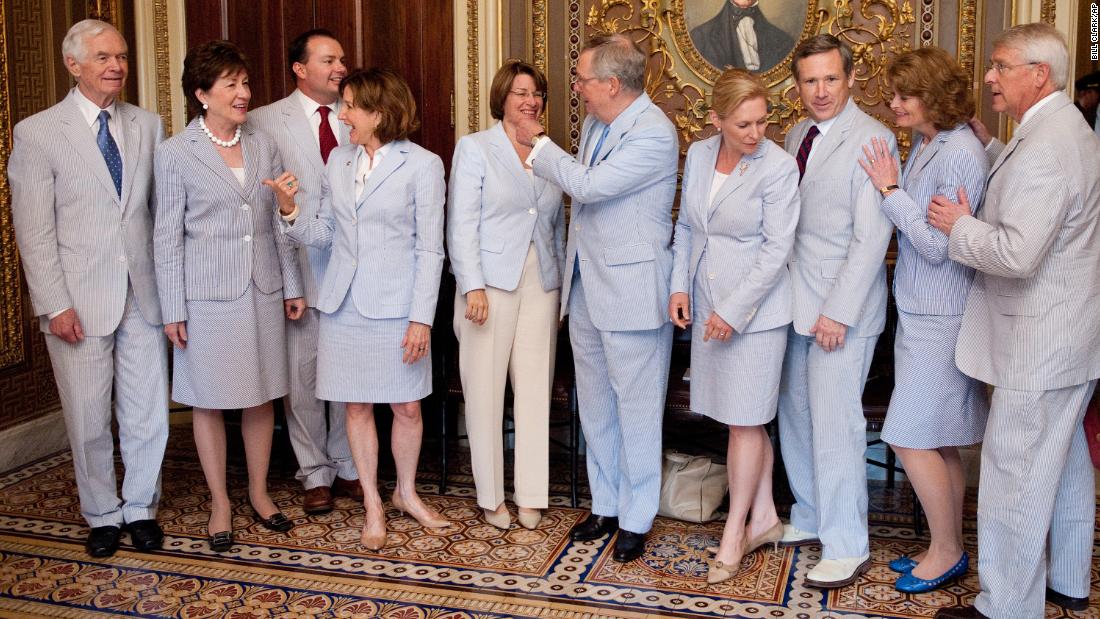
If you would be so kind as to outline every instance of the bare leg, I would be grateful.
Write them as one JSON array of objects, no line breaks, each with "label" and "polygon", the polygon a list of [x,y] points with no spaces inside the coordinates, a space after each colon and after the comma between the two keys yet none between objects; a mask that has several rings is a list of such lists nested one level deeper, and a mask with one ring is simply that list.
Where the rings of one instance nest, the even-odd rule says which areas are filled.
[{"label": "bare leg", "polygon": [[348,403],[346,407],[346,427],[349,444],[353,459],[364,494],[365,518],[360,540],[366,546],[381,547],[376,543],[380,538],[384,544],[386,530],[386,521],[382,500],[378,492],[377,479],[377,470],[379,446],[372,403]]},{"label": "bare leg", "polygon": [[957,538],[960,542],[963,538],[962,531],[963,512],[965,500],[966,486],[966,478],[958,447],[945,447],[938,450],[945,462],[951,482],[952,495],[955,500],[955,529]]},{"label": "bare leg", "polygon": [[270,497],[267,486],[274,420],[271,401],[261,405],[244,409],[242,413],[241,429],[245,450],[249,482],[249,499],[253,508],[261,518],[269,518],[279,510]]},{"label": "bare leg", "polygon": [[762,456],[761,465],[755,494],[750,512],[750,520],[747,532],[750,540],[759,536],[772,528],[780,522],[773,499],[772,486],[774,455],[771,442],[766,430],[763,426],[757,426],[760,436]]},{"label": "bare leg", "polygon": [[754,501],[759,485],[763,462],[763,443],[768,442],[762,426],[736,426],[730,425],[729,430],[727,461],[730,491],[730,506],[721,542],[716,556],[717,560],[728,566],[737,566],[740,562],[745,545],[746,521],[750,508]]},{"label": "bare leg", "polygon": [[439,513],[425,505],[416,492],[415,481],[423,428],[419,401],[391,404],[394,416],[391,437],[391,449],[394,455],[397,480],[394,496],[394,506],[412,516],[426,527],[444,527],[450,524]]},{"label": "bare leg", "polygon": [[192,414],[193,432],[196,447],[207,485],[211,494],[211,512],[208,525],[208,534],[230,531],[232,527],[232,508],[227,490],[226,477],[226,439],[224,421],[222,411],[195,407]]},{"label": "bare leg", "polygon": [[957,504],[956,491],[948,465],[939,450],[914,449],[894,447],[915,490],[928,519],[931,539],[929,549],[912,572],[917,578],[932,579],[939,577],[959,560],[963,552],[959,530],[959,515],[962,504]]}]

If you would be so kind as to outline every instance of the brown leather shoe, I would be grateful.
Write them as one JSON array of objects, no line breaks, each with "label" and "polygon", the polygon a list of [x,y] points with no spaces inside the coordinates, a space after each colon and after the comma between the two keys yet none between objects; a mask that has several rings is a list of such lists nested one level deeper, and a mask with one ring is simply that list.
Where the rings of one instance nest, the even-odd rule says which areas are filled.
[{"label": "brown leather shoe", "polygon": [[362,487],[358,479],[354,480],[348,480],[340,477],[336,477],[332,485],[332,496],[346,496],[361,502],[363,501],[364,495]]},{"label": "brown leather shoe", "polygon": [[306,490],[303,500],[303,511],[307,514],[323,514],[331,511],[334,507],[332,494],[329,488],[324,486],[319,486]]},{"label": "brown leather shoe", "polygon": [[935,615],[935,619],[987,619],[985,615],[972,606],[965,606],[963,607],[955,607],[943,608],[937,611]]}]

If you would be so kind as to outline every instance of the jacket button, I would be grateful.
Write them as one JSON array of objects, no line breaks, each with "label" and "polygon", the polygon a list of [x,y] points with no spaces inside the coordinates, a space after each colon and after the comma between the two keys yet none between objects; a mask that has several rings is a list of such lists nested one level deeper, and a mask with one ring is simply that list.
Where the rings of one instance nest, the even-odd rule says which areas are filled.
[{"label": "jacket button", "polygon": [[709,273],[708,275],[708,279],[712,280],[716,277],[715,273]]},{"label": "jacket button", "polygon": [[528,211],[528,213],[533,215],[537,212],[535,208],[530,208]]},{"label": "jacket button", "polygon": [[244,235],[246,236],[242,237],[242,240],[246,242],[250,242],[252,239],[251,235]]},{"label": "jacket button", "polygon": [[126,256],[122,255],[117,258],[118,262],[123,263],[127,262],[126,261]]},{"label": "jacket button", "polygon": [[247,211],[250,209],[250,205],[248,204],[242,204],[241,209],[245,211]]}]

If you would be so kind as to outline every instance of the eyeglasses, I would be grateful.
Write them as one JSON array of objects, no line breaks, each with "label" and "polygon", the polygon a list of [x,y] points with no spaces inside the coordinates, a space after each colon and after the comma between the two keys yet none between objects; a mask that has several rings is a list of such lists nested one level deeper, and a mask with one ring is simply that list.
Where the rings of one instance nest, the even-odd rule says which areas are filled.
[{"label": "eyeglasses", "polygon": [[542,99],[544,100],[546,96],[544,92],[540,91],[514,90],[510,90],[509,93],[521,99],[533,98],[536,99]]},{"label": "eyeglasses", "polygon": [[985,69],[986,73],[992,70],[996,70],[999,75],[1003,75],[1007,71],[1011,69],[1023,66],[1037,65],[1042,63],[1031,61],[1033,62],[1028,62],[1011,65],[996,62],[986,65]]},{"label": "eyeglasses", "polygon": [[589,77],[582,77],[578,74],[574,76],[573,81],[574,85],[583,86],[588,82],[593,80],[597,80],[602,79],[597,76]]}]

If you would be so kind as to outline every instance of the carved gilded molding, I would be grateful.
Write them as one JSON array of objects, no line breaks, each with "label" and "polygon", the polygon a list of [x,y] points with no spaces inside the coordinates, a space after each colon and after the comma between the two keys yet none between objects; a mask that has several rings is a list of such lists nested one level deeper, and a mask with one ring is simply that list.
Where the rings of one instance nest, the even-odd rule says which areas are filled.
[{"label": "carved gilded molding", "polygon": [[[634,38],[649,55],[646,90],[657,104],[668,112],[679,132],[682,148],[713,131],[706,122],[707,103],[706,93],[720,72],[708,65],[694,48],[683,20],[685,0],[587,0],[586,31],[625,33]],[[852,47],[855,61],[854,99],[865,110],[892,127],[893,114],[886,114],[890,92],[884,80],[884,70],[889,61],[912,47],[915,18],[911,0],[871,0],[854,3],[850,0],[822,0],[808,3],[801,39],[819,32],[832,33]],[[783,60],[761,74],[771,87],[770,101],[772,136],[779,138],[804,116],[789,69],[789,62]],[[908,131],[897,135],[903,147],[909,142]]]},{"label": "carved gilded molding", "polygon": [[[570,71],[570,85],[575,74],[576,64],[579,58],[583,38],[581,17],[582,13],[581,0],[569,0],[568,9],[568,19],[569,29],[567,35],[567,52]],[[570,88],[568,92],[569,112],[569,135],[571,152],[576,152],[579,147],[581,117],[580,112],[580,98],[576,91]]]},{"label": "carved gilded molding", "polygon": [[1056,0],[1042,0],[1040,10],[1040,20],[1044,23],[1051,25],[1055,25],[1056,13]]},{"label": "carved gilded molding", "polygon": [[976,40],[977,0],[960,0],[958,15],[958,23],[957,54],[959,63],[968,75],[973,75],[975,70]]},{"label": "carved gilded molding", "polygon": [[533,48],[533,62],[536,67],[545,74],[547,71],[547,23],[548,17],[546,0],[534,0],[532,4],[532,16],[533,34],[532,38]]},{"label": "carved gilded molding", "polygon": [[171,82],[168,4],[167,0],[154,0],[153,5],[154,39],[154,59],[156,70],[156,93],[157,111],[167,132],[171,135],[173,127],[173,102]]},{"label": "carved gilded molding", "polygon": [[478,0],[467,0],[467,79],[468,113],[467,124],[469,133],[480,131],[479,121],[480,81],[478,43],[479,22],[478,11]]},{"label": "carved gilded molding", "polygon": [[917,21],[918,25],[918,33],[917,42],[920,47],[927,47],[935,45],[937,38],[937,23],[936,16],[938,12],[938,0],[920,0],[920,16]]},{"label": "carved gilded molding", "polygon": [[[6,173],[0,175],[0,368],[6,368],[23,362],[25,358],[23,335],[23,310],[20,275],[12,218],[10,189]],[[9,67],[7,51],[6,11],[0,1],[0,168],[6,171],[11,147],[12,116],[11,111],[11,91],[9,87]]]}]

